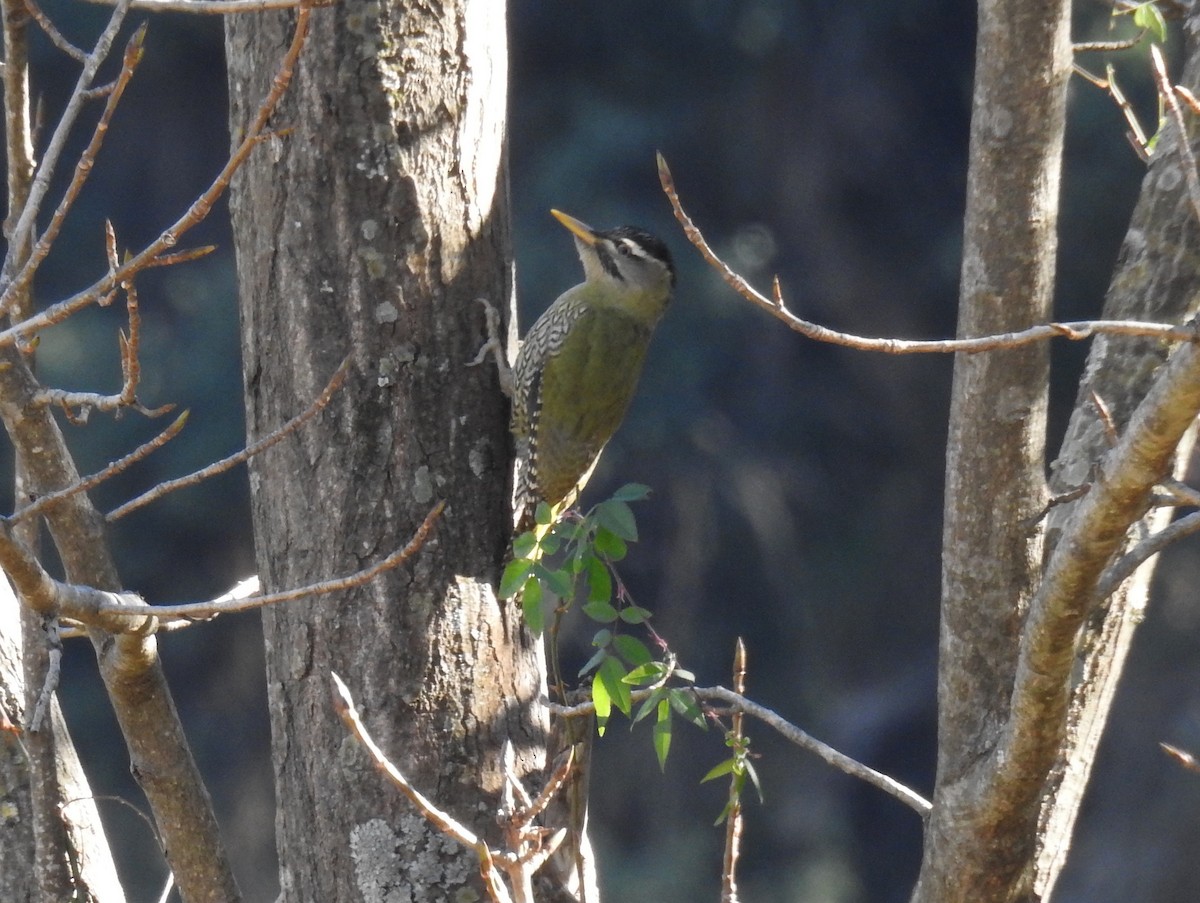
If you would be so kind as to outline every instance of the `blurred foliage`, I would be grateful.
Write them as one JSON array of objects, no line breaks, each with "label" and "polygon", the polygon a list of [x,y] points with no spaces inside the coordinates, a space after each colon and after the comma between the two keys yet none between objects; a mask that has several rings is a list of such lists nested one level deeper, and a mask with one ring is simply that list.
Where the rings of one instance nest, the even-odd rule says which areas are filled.
[{"label": "blurred foliage", "polygon": [[[666,238],[681,270],[677,298],[655,340],[635,405],[587,491],[585,505],[632,479],[656,489],[639,511],[641,541],[621,567],[630,590],[702,683],[725,681],[736,636],[747,638],[750,694],[825,740],[928,793],[932,785],[942,467],[950,360],[878,357],[809,343],[733,296],[687,246],[656,183],[654,151],[670,161],[684,203],[725,259],[762,287],[778,272],[789,304],[806,318],[871,335],[946,336],[954,329],[974,41],[973,5],[962,0],[779,0],[559,3],[516,0],[511,4],[511,174],[520,303],[525,324],[580,275],[569,238],[547,215],[558,206],[599,227],[635,222]],[[1180,549],[1166,573],[1117,709],[1059,901],[1193,900],[1200,876],[1187,842],[1200,807],[1195,782],[1156,753],[1158,739],[1200,746],[1193,552]],[[144,58],[75,215],[36,287],[46,302],[88,283],[103,264],[102,221],[111,217],[123,247],[147,241],[177,214],[219,168],[228,148],[220,22],[210,18],[162,15],[152,20]],[[904,901],[919,863],[921,825],[911,812],[748,725],[768,802],[748,805],[742,898],[757,903]],[[142,279],[144,401],[192,409],[190,427],[171,447],[96,494],[106,508],[160,478],[183,474],[243,443],[233,259],[223,209],[188,242],[221,244],[219,256]],[[614,728],[596,748],[594,820],[605,886],[614,899],[688,901],[715,895],[722,830],[711,826],[726,789],[698,781],[724,751],[717,733],[679,732],[663,778],[644,741]],[[249,900],[274,899],[271,781],[258,621],[242,616],[164,639],[164,654],[196,752],[212,786]],[[1074,318],[1098,311],[1143,169],[1125,142],[1121,115],[1100,91],[1074,80],[1064,180],[1059,315]],[[245,475],[233,474],[133,515],[113,528],[125,582],[157,602],[209,597],[253,569]],[[63,700],[98,792],[137,798],[86,648],[71,646]],[[45,335],[38,365],[51,385],[113,391],[120,381],[115,342],[121,311],[95,311]],[[86,428],[66,427],[83,469],[93,471],[162,427],[133,414],[117,421],[97,415]],[[163,875],[150,837],[118,806],[104,805],[133,897],[148,897]],[[49,124],[66,97],[76,69],[45,41],[36,42],[33,77]],[[1061,431],[1085,348],[1055,348],[1054,437]],[[77,2],[43,0],[43,8],[80,44],[95,32],[107,13]],[[1121,63],[1122,85],[1140,111],[1152,116],[1153,91],[1137,50],[1101,57]],[[1107,35],[1107,5],[1081,0],[1074,34],[1080,39]],[[588,632],[573,639],[580,663],[591,654]]]}]

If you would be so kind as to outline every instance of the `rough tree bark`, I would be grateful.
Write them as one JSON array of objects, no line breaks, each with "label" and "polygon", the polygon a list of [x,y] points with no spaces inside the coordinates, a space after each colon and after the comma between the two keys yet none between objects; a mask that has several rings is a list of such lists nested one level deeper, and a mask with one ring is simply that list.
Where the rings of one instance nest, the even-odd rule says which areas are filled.
[{"label": "rough tree bark", "polygon": [[[937,782],[915,901],[980,901],[1005,898],[1028,858],[1034,833],[987,821],[1000,815],[979,806],[978,767],[995,747],[1007,718],[1021,622],[1040,573],[1041,527],[1032,525],[1044,500],[1044,453],[1049,349],[1042,344],[1000,353],[956,356],[949,426],[943,552],[943,587],[938,696],[939,713]],[[1069,0],[980,0],[958,335],[964,337],[1015,330],[1049,320],[1054,284],[1059,176],[1065,119],[1066,85],[1071,66]],[[1033,823],[1036,804],[1012,816]]]},{"label": "rough tree bark", "polygon": [[[1048,900],[1066,862],[1076,818],[1132,639],[1145,614],[1151,576],[1157,559],[1150,560],[1104,606],[1087,625],[1080,647],[1079,679],[1073,689],[1064,753],[1048,784],[1039,822],[1039,845],[1033,881],[1037,897]],[[1189,194],[1180,153],[1181,135],[1173,123],[1168,123],[1146,176],[1105,302],[1103,318],[1179,323],[1194,315],[1200,302],[1200,221]],[[1094,341],[1066,435],[1052,469],[1051,491],[1058,496],[1090,481],[1096,463],[1112,443],[1094,400],[1101,399],[1118,433],[1123,432],[1139,403],[1144,399],[1171,349],[1158,341],[1100,336]],[[1184,22],[1185,63],[1179,84],[1200,91],[1200,11],[1192,10]],[[1053,552],[1072,506],[1058,506],[1047,517],[1046,554]],[[1145,535],[1162,527],[1169,518],[1169,508],[1149,513],[1136,534]],[[1194,433],[1178,454],[1177,475],[1181,477],[1190,456]],[[1192,143],[1198,128],[1194,116],[1189,123]]]},{"label": "rough tree bark", "polygon": [[[346,355],[353,359],[351,379],[321,419],[250,464],[259,576],[272,590],[353,571],[403,545],[437,500],[448,502],[434,536],[411,565],[358,590],[267,610],[264,620],[277,799],[277,841],[284,901],[381,899],[390,888],[409,888],[415,899],[449,899],[477,879],[475,858],[438,835],[375,773],[330,706],[330,670],[338,671],[356,697],[369,731],[418,788],[471,827],[492,838],[503,743],[511,740],[522,775],[542,767],[545,721],[537,703],[543,680],[541,655],[511,604],[498,602],[492,592],[512,528],[509,503],[510,439],[495,373],[466,365],[486,336],[479,296],[510,308],[511,277],[504,141],[506,57],[505,4],[488,0],[452,0],[432,4],[389,0],[374,5],[342,4],[315,12],[310,40],[275,126],[289,131],[239,173],[231,200],[238,260],[249,438],[260,438],[307,405]],[[233,17],[226,24],[233,128],[247,120],[288,37],[291,14]]]},{"label": "rough tree bark", "polygon": [[[1191,344],[1173,350],[1148,341],[1100,337],[1092,350],[1052,483],[1056,493],[1083,489],[1042,517],[1042,405],[1022,413],[1018,404],[1037,388],[1027,366],[992,374],[991,365],[960,358],[956,365],[948,461],[943,612],[939,690],[939,770],[922,871],[915,901],[1048,900],[1064,863],[1078,808],[1128,646],[1145,604],[1149,565],[1109,600],[1103,589],[1124,550],[1166,520],[1162,512],[1150,512],[1152,488],[1190,448],[1190,428],[1200,407],[1200,356]],[[1053,281],[1058,164],[1070,51],[1066,41],[1067,7],[1011,0],[981,3],[961,321],[999,329],[1022,324],[988,318],[997,306],[1012,316],[1042,319],[1028,303],[1034,293],[1047,305]],[[1187,196],[1177,133],[1169,128],[1155,154],[1106,304],[1106,317],[1179,322],[1195,309],[1199,230]],[[1184,81],[1195,83],[1198,63],[1190,59]],[[1194,40],[1197,20],[1193,14],[1185,31]],[[1095,398],[1112,414],[1106,424]],[[1038,533],[1046,525],[1044,550]]]}]

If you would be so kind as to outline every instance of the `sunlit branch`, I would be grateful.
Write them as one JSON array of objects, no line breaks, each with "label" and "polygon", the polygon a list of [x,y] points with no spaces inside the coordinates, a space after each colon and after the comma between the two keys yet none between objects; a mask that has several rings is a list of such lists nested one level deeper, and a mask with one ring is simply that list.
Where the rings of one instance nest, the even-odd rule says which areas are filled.
[{"label": "sunlit branch", "polygon": [[[339,0],[310,0],[306,3],[302,0],[133,0],[131,8],[142,11],[226,15],[270,10],[299,8],[303,6],[314,8],[334,5]],[[92,4],[111,6],[116,0],[86,0]]]},{"label": "sunlit branch", "polygon": [[[814,738],[773,711],[725,687],[716,686],[705,688],[690,688],[698,699],[718,702],[763,722],[794,744],[816,755],[827,763],[847,774],[865,781],[899,800],[924,817],[932,810],[930,802],[909,788],[890,777],[874,770]],[[551,713],[565,717],[588,715],[595,713],[595,707],[591,700],[572,705],[564,705],[552,702],[546,703]],[[639,701],[647,697],[650,691],[636,690],[630,694],[632,701]]]},{"label": "sunlit branch", "polygon": [[773,280],[773,297],[769,298],[757,291],[718,256],[682,207],[665,160],[659,154],[659,173],[662,186],[688,239],[708,262],[737,293],[782,321],[792,329],[813,340],[862,350],[889,353],[975,353],[1016,347],[1053,338],[1064,338],[1075,341],[1101,334],[1147,337],[1172,341],[1195,342],[1200,336],[1195,326],[1118,320],[1094,320],[1049,323],[1014,332],[974,338],[938,340],[911,340],[865,337],[833,330],[799,318],[788,309],[784,303],[778,278]]},{"label": "sunlit branch", "polygon": [[383,573],[393,570],[406,562],[423,547],[445,507],[445,502],[438,502],[429,512],[406,545],[375,564],[346,576],[317,582],[293,589],[267,594],[229,598],[222,601],[210,601],[169,605],[127,604],[129,600],[117,602],[96,598],[97,605],[85,612],[63,610],[63,614],[86,623],[90,613],[128,617],[154,616],[160,619],[210,619],[220,615],[252,610],[311,596],[326,595],[361,586]]},{"label": "sunlit branch", "polygon": [[1200,176],[1197,169],[1197,161],[1192,149],[1183,115],[1177,96],[1170,83],[1162,53],[1157,45],[1151,45],[1150,52],[1156,84],[1160,95],[1163,99],[1179,133],[1179,149],[1184,161],[1184,172],[1190,203],[1196,216],[1200,219]]},{"label": "sunlit branch", "polygon": [[1193,512],[1174,521],[1162,529],[1142,539],[1108,568],[1097,584],[1097,597],[1102,600],[1109,596],[1145,562],[1171,544],[1200,531],[1200,512]]}]

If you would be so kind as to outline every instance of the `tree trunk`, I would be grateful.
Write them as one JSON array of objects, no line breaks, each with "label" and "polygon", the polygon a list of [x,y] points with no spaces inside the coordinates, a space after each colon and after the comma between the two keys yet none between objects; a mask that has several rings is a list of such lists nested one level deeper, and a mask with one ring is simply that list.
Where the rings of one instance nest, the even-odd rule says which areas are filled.
[{"label": "tree trunk", "polygon": [[[939,710],[937,783],[915,901],[1007,901],[1029,856],[1037,813],[1036,798],[989,808],[987,762],[1008,717],[1022,618],[1037,584],[1041,559],[1041,529],[1036,515],[1044,500],[1045,423],[1049,351],[1043,343],[1004,352],[956,356],[949,426],[943,550],[943,588],[938,697]],[[1016,330],[1048,320],[1053,296],[1059,176],[1065,118],[1066,83],[1071,67],[1068,0],[981,0],[979,21],[958,335],[965,337]]]},{"label": "tree trunk", "polygon": [[[1033,885],[1039,898],[1048,899],[1066,862],[1076,818],[1133,636],[1146,613],[1150,581],[1157,558],[1152,559],[1110,599],[1088,624],[1080,646],[1079,679],[1073,689],[1066,742],[1060,765],[1050,777],[1042,809]],[[1181,323],[1196,313],[1200,280],[1200,225],[1181,171],[1180,143],[1185,138],[1168,122],[1151,163],[1105,301],[1102,318]],[[1092,480],[1095,466],[1112,442],[1097,408],[1096,399],[1101,399],[1118,434],[1124,431],[1139,403],[1144,399],[1172,348],[1164,343],[1143,339],[1100,336],[1094,340],[1072,416],[1058,457],[1052,467],[1051,489],[1057,496]],[[1192,10],[1182,31],[1188,55],[1180,83],[1195,91],[1200,89],[1200,42],[1195,41],[1200,13]],[[1053,551],[1071,506],[1059,506],[1049,513],[1047,532],[1047,554]],[[1137,535],[1158,531],[1170,518],[1170,509],[1160,508],[1148,514]],[[1189,457],[1194,433],[1177,456],[1180,479]],[[1190,126],[1194,134],[1197,120],[1190,116]]]},{"label": "tree trunk", "polygon": [[[357,570],[403,546],[438,499],[448,503],[429,543],[404,567],[353,590],[280,606],[264,613],[277,800],[277,839],[284,901],[381,899],[390,888],[412,888],[413,898],[454,899],[461,888],[478,880],[474,856],[440,837],[380,776],[345,732],[330,703],[330,671],[346,680],[375,739],[419,790],[478,832],[494,837],[502,745],[511,740],[522,776],[541,768],[545,737],[542,655],[511,604],[497,601],[493,591],[511,531],[509,437],[506,410],[494,371],[466,366],[486,336],[480,297],[511,311],[509,217],[504,153],[506,42],[504,3],[458,0],[432,4],[390,1],[317,10],[295,80],[273,126],[288,131],[240,172],[231,199],[238,262],[249,439],[261,438],[308,405],[344,357],[352,357],[351,378],[322,415],[250,465],[259,576],[268,590],[292,587]],[[226,24],[233,136],[255,113],[290,33],[291,14],[231,17]]]}]

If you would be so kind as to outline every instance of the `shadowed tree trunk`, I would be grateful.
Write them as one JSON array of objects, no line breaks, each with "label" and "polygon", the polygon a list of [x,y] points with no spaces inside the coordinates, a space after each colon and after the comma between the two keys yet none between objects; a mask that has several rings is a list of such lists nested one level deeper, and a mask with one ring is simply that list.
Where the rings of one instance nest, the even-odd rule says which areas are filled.
[{"label": "shadowed tree trunk", "polygon": [[[330,670],[346,680],[374,737],[417,788],[475,830],[494,836],[502,744],[512,741],[521,775],[541,767],[544,741],[541,655],[511,604],[498,602],[492,591],[511,531],[507,414],[492,368],[466,366],[485,337],[481,296],[509,309],[511,284],[507,187],[503,150],[506,62],[504,4],[460,2],[344,4],[314,13],[311,37],[275,126],[290,131],[240,172],[231,201],[239,265],[248,434],[253,441],[306,407],[345,356],[353,359],[350,380],[321,418],[250,465],[259,572],[267,588],[285,588],[356,570],[404,545],[436,501],[447,502],[432,539],[404,568],[349,592],[270,609],[264,614],[283,900],[378,900],[391,888],[411,888],[415,898],[451,899],[477,876],[475,857],[437,834],[375,771],[330,706]],[[237,129],[252,115],[270,69],[289,39],[290,14],[234,17],[226,23],[232,122]]]}]

